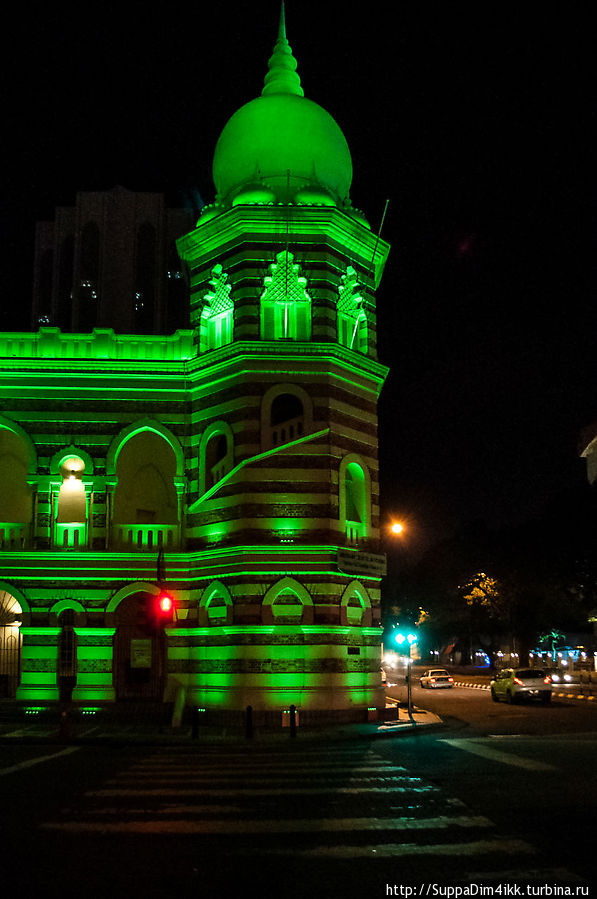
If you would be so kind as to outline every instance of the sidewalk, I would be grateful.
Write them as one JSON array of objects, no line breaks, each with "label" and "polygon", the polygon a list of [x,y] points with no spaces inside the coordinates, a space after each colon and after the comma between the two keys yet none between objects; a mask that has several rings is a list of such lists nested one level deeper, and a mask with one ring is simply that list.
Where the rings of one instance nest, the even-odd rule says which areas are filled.
[{"label": "sidewalk", "polygon": [[408,735],[427,727],[443,725],[442,719],[430,712],[414,707],[410,718],[405,707],[399,707],[396,717],[385,721],[304,727],[298,726],[294,738],[288,727],[272,728],[254,728],[251,736],[247,736],[245,728],[208,725],[200,725],[194,733],[188,724],[177,727],[155,724],[141,724],[114,722],[50,722],[17,721],[0,725],[0,744],[27,743],[53,743],[83,745],[158,745],[195,746],[202,744],[235,743],[245,745],[271,743],[280,744],[302,742],[370,739]]}]

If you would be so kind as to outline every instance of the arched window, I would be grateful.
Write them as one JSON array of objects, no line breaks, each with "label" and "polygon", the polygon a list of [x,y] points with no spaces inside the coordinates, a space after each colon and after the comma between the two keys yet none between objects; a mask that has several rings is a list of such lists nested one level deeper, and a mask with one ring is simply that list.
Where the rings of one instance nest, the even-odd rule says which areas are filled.
[{"label": "arched window", "polygon": [[276,255],[276,262],[270,266],[271,274],[264,279],[265,288],[261,296],[260,304],[261,316],[261,338],[267,340],[309,340],[311,335],[311,300],[305,289],[306,279],[299,275],[300,268],[294,261],[293,255],[285,250]]},{"label": "arched window", "polygon": [[206,490],[211,488],[226,472],[227,441],[226,434],[215,432],[208,441],[205,452],[205,484]]},{"label": "arched window", "polygon": [[313,411],[311,398],[305,389],[293,383],[275,385],[268,389],[263,397],[261,405],[261,423],[262,449],[267,450],[277,446],[282,446],[312,433],[313,429]]},{"label": "arched window", "polygon": [[368,350],[368,334],[366,314],[363,308],[363,298],[359,290],[360,286],[357,281],[356,272],[352,267],[348,267],[347,272],[342,278],[337,305],[337,324],[338,340],[341,345],[365,354]]},{"label": "arched window", "polygon": [[344,526],[348,543],[354,544],[366,539],[369,535],[371,515],[370,478],[367,468],[356,455],[351,454],[342,460],[339,477],[340,495],[340,501],[339,505],[340,519]]},{"label": "arched window", "polygon": [[216,484],[232,469],[234,462],[234,447],[232,430],[226,422],[215,422],[206,429],[201,439],[199,451],[199,493],[202,495]]},{"label": "arched window", "polygon": [[303,405],[299,397],[293,394],[285,393],[276,396],[271,405],[270,420],[272,446],[282,445],[304,435],[304,412]]},{"label": "arched window", "polygon": [[32,514],[32,506],[31,489],[27,483],[28,463],[27,447],[23,438],[18,434],[0,425],[0,548],[15,549],[23,547],[27,540]]},{"label": "arched window", "polygon": [[87,498],[83,478],[85,470],[85,464],[80,457],[71,456],[64,460],[60,467],[60,473],[62,480],[58,494],[58,501],[56,513],[56,542],[59,547],[84,548],[86,541],[87,507]]},{"label": "arched window", "polygon": [[115,458],[115,473],[117,479],[112,502],[112,537],[115,546],[119,544],[135,550],[153,549],[157,547],[172,548],[179,543],[179,496],[177,486],[177,459],[175,449],[168,437],[140,423],[137,430],[133,432],[121,443]]}]

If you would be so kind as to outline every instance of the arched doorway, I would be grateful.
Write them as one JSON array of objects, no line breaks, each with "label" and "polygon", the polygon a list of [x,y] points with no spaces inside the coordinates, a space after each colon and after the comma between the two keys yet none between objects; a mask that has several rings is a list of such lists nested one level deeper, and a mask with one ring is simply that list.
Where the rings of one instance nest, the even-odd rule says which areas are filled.
[{"label": "arched doorway", "polygon": [[58,661],[57,680],[60,701],[69,703],[72,699],[72,694],[77,681],[77,651],[76,636],[74,628],[75,620],[75,611],[71,608],[66,608],[60,613],[58,622],[61,629],[58,639]]},{"label": "arched doorway", "polygon": [[117,700],[142,700],[161,701],[163,697],[166,671],[166,638],[162,628],[156,624],[154,610],[155,596],[146,592],[139,592],[124,599],[118,606],[115,612],[114,679]]},{"label": "arched doorway", "polygon": [[0,698],[14,698],[20,679],[21,645],[21,638],[20,629],[22,609],[16,598],[6,591],[0,590]]}]

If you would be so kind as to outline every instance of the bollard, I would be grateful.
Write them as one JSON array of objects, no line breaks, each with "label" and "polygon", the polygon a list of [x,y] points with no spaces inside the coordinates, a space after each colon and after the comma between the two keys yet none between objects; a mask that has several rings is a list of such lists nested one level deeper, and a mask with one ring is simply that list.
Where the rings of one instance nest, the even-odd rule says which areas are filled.
[{"label": "bollard", "polygon": [[294,704],[291,704],[289,708],[290,716],[290,738],[296,737],[296,708]]},{"label": "bollard", "polygon": [[253,709],[251,705],[246,706],[246,731],[245,729],[246,737],[249,739],[253,737]]}]

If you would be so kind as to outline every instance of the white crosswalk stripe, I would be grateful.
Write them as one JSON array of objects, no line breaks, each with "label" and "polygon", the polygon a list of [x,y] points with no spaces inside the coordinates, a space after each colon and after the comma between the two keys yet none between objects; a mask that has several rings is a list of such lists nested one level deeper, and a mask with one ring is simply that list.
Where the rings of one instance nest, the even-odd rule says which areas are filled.
[{"label": "white crosswalk stripe", "polygon": [[209,851],[247,859],[285,857],[338,860],[361,859],[377,860],[408,859],[410,864],[430,865],[430,857],[464,876],[470,863],[489,872],[498,868],[500,857],[522,876],[529,870],[529,858],[537,858],[537,851],[528,841],[499,834],[489,817],[471,812],[460,799],[446,796],[440,788],[399,765],[395,765],[370,750],[357,747],[309,748],[278,752],[252,746],[250,751],[212,747],[194,751],[175,748],[159,750],[106,780],[99,788],[86,792],[78,808],[63,809],[61,815],[40,825],[44,830],[71,834],[126,835],[174,835],[208,841]]}]

